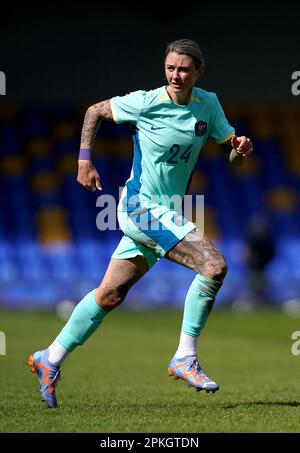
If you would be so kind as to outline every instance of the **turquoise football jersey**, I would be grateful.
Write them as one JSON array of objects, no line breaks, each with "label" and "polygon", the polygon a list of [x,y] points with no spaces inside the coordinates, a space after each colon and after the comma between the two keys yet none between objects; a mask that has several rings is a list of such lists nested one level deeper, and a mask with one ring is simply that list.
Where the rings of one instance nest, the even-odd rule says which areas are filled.
[{"label": "turquoise football jersey", "polygon": [[216,94],[199,88],[194,87],[190,101],[188,105],[181,105],[173,103],[164,86],[153,90],[147,91],[138,90],[123,96],[116,96],[111,99],[111,105],[114,121],[118,123],[128,122],[133,125],[133,133],[134,151],[133,164],[130,176],[126,183],[118,209],[128,210],[128,206],[124,204],[124,199],[137,196],[140,201],[152,200],[156,196],[170,198],[177,195],[182,199],[187,190],[187,186],[201,150],[210,136],[218,143],[222,143],[228,140],[234,133],[234,129],[228,122]]}]

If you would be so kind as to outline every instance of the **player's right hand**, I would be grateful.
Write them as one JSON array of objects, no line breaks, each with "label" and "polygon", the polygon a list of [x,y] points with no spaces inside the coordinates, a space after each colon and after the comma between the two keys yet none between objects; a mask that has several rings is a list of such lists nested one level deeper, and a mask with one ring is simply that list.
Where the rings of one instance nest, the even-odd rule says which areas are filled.
[{"label": "player's right hand", "polygon": [[242,136],[238,137],[234,134],[231,139],[231,144],[236,153],[246,157],[251,153],[253,152],[253,144],[251,140],[245,136]]},{"label": "player's right hand", "polygon": [[77,182],[82,185],[87,189],[91,191],[95,191],[96,189],[101,190],[102,190],[102,188],[100,182],[100,178],[98,173],[96,169],[90,160],[78,160],[78,169]]}]

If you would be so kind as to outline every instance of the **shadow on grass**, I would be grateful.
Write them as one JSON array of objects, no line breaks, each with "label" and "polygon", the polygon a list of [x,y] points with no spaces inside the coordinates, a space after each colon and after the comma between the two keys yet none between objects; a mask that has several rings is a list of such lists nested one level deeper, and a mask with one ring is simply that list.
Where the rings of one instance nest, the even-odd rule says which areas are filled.
[{"label": "shadow on grass", "polygon": [[272,401],[255,401],[251,402],[241,402],[230,404],[225,405],[223,409],[234,409],[241,406],[261,406],[259,405],[266,406],[279,406],[294,407],[298,407],[300,406],[300,402],[294,401],[290,402]]},{"label": "shadow on grass", "polygon": [[[82,410],[82,404],[84,404],[85,410],[91,414],[95,409],[98,414],[99,409],[105,414],[113,413],[116,411],[128,411],[129,406],[131,413],[136,415],[142,411],[143,413],[146,409],[155,412],[164,410],[168,411],[177,407],[182,411],[186,410],[191,411],[191,403],[189,402],[180,401],[180,403],[172,401],[167,402],[161,401],[150,401],[146,400],[136,401],[131,400],[125,401],[100,400],[96,402],[92,402],[85,400],[84,403],[73,403],[71,407],[67,404],[64,405],[64,409],[70,410],[76,414],[78,410]],[[246,401],[242,402],[227,403],[217,402],[214,405],[214,410],[232,410],[244,407],[244,408],[248,408],[260,406],[270,407],[300,407],[300,402],[296,401]],[[204,410],[210,410],[210,404],[207,402],[197,402],[193,401],[193,409],[196,413],[199,409]]]}]

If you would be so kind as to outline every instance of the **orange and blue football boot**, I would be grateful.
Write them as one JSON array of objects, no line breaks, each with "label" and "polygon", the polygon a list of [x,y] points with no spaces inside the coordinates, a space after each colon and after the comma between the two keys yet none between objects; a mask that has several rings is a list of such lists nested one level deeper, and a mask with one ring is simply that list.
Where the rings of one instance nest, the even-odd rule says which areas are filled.
[{"label": "orange and blue football boot", "polygon": [[181,379],[186,381],[189,387],[193,387],[198,391],[205,390],[206,392],[210,392],[214,393],[219,389],[219,385],[209,378],[205,373],[201,367],[198,361],[197,356],[188,356],[178,359],[173,357],[169,365],[168,370],[168,374],[170,377],[173,376],[175,380]]},{"label": "orange and blue football boot", "polygon": [[31,371],[37,375],[39,379],[40,383],[40,392],[42,397],[42,401],[46,402],[49,408],[57,408],[57,400],[56,396],[55,387],[60,376],[60,367],[52,365],[48,360],[49,354],[48,348],[47,350],[38,351],[28,357],[27,364],[31,367]]}]

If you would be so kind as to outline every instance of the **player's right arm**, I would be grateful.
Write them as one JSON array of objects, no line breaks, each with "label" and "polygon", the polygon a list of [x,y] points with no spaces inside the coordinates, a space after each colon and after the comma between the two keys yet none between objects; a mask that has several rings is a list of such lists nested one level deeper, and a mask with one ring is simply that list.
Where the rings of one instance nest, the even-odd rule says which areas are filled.
[{"label": "player's right arm", "polygon": [[114,121],[110,100],[105,100],[89,107],[86,112],[83,123],[81,134],[80,152],[78,162],[78,171],[77,182],[89,190],[93,191],[102,189],[99,175],[91,160],[91,156],[95,139],[101,123],[104,120]]}]

